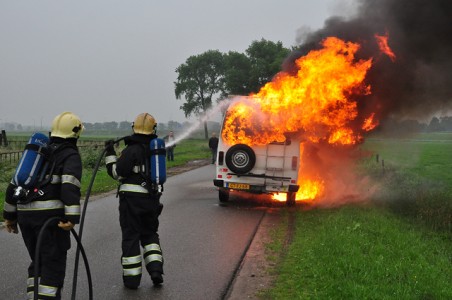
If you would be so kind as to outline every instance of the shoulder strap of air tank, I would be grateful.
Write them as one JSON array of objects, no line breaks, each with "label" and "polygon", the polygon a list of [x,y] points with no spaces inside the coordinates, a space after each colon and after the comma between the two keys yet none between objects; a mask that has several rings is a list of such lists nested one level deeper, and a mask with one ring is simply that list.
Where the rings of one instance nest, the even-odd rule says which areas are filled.
[{"label": "shoulder strap of air tank", "polygon": [[[37,189],[49,183],[52,179],[52,177],[55,173],[56,162],[55,155],[62,150],[67,148],[71,148],[77,150],[76,146],[70,143],[64,143],[60,144],[50,144],[45,154],[45,159],[44,166],[42,170],[37,184]],[[63,160],[76,153],[71,151],[66,154]]]},{"label": "shoulder strap of air tank", "polygon": [[142,148],[143,148],[144,154],[143,156],[144,158],[145,172],[140,172],[140,174],[145,181],[146,182],[146,186],[145,186],[148,190],[150,192],[154,192],[154,186],[150,179],[151,178],[150,173],[151,172],[150,165],[150,160],[151,152],[149,142],[146,146],[146,144],[141,144]]},{"label": "shoulder strap of air tank", "polygon": [[28,144],[25,146],[25,150],[30,150],[38,152],[39,154],[43,154],[46,155],[47,153],[47,147],[40,146],[35,144]]},{"label": "shoulder strap of air tank", "polygon": [[150,169],[149,162],[149,145],[148,145],[141,143],[140,144],[140,145],[143,151],[143,155],[140,157],[145,161],[140,162],[140,165],[145,165],[145,173],[141,172],[140,173],[146,180],[147,183],[148,181]]}]

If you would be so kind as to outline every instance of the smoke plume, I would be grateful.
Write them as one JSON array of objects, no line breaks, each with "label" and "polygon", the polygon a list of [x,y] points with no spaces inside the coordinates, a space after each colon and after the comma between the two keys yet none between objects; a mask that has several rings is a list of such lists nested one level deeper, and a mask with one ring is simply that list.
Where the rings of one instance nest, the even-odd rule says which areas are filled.
[{"label": "smoke plume", "polygon": [[[359,115],[369,115],[372,111],[383,127],[388,118],[399,120],[408,119],[426,120],[436,113],[444,113],[452,109],[452,0],[356,0],[357,12],[350,18],[335,16],[325,21],[324,27],[316,31],[308,32],[304,29],[299,31],[298,41],[303,41],[296,50],[284,62],[283,70],[291,74],[296,72],[295,60],[311,51],[322,48],[321,42],[328,37],[335,37],[360,44],[361,48],[356,54],[355,59],[372,59],[372,66],[367,73],[365,81],[371,88],[371,93],[355,99],[358,105]],[[364,200],[372,195],[377,186],[353,170],[356,152],[343,151],[325,144],[315,144],[309,153],[315,158],[305,157],[304,172],[316,171],[325,181],[325,196],[316,203],[319,205],[336,205],[344,201]],[[383,51],[377,37],[387,36],[387,44],[395,57]]]},{"label": "smoke plume", "polygon": [[[295,58],[305,55],[311,50],[319,48],[322,40],[327,37],[334,36],[348,41],[357,42],[362,46],[358,54],[358,58],[367,59],[373,57],[373,66],[367,76],[366,82],[371,85],[372,93],[358,100],[359,109],[363,112],[372,111],[377,112],[377,116],[383,123],[385,118],[390,117],[399,119],[412,118],[426,118],[439,111],[446,111],[452,109],[452,0],[357,0],[358,7],[357,14],[350,18],[338,17],[332,17],[327,20],[322,29],[309,33],[303,32],[303,42],[297,51],[293,53],[285,62],[285,71],[291,72]],[[375,35],[387,35],[389,45],[396,57],[394,61],[380,50]]]}]

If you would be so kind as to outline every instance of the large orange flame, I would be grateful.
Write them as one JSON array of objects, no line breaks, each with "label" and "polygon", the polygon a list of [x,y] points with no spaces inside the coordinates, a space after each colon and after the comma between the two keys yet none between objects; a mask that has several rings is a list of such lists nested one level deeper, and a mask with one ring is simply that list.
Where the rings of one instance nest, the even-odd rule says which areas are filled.
[{"label": "large orange flame", "polygon": [[[284,134],[288,132],[299,132],[307,143],[328,143],[334,145],[353,145],[361,140],[363,132],[373,129],[377,124],[374,118],[374,114],[358,117],[358,111],[356,97],[370,94],[371,87],[363,82],[372,63],[372,59],[355,61],[355,55],[360,46],[352,42],[346,42],[334,37],[328,37],[322,43],[323,49],[312,51],[296,60],[297,72],[293,74],[281,72],[275,76],[274,80],[266,84],[258,93],[232,103],[226,116],[222,134],[223,140],[229,144],[243,143],[249,145],[264,145],[274,141],[281,142],[285,140]],[[300,172],[299,181],[300,189],[296,199],[313,199],[322,192],[324,181],[320,178],[307,178],[304,172]],[[362,122],[358,127],[355,122]],[[302,161],[299,170],[303,169]]]}]

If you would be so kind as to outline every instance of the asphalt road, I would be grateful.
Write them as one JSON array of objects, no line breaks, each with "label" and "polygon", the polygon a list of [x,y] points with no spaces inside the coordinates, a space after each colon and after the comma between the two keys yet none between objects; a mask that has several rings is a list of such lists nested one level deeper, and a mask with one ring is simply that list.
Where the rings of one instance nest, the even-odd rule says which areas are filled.
[{"label": "asphalt road", "polygon": [[[223,299],[226,294],[243,257],[264,215],[266,210],[237,202],[224,206],[218,204],[217,192],[212,182],[215,170],[213,164],[168,178],[162,200],[165,205],[160,220],[160,237],[165,262],[164,267],[164,284],[160,287],[154,287],[148,275],[144,273],[139,290],[128,290],[123,287],[120,260],[121,253],[120,249],[121,235],[118,218],[118,200],[114,194],[91,201],[88,206],[82,240],[89,262],[93,281],[94,299]],[[20,236],[9,234],[4,230],[0,230],[0,299],[25,299],[26,270],[29,263],[29,258]],[[75,251],[75,240],[68,256],[68,267],[63,295],[63,299],[71,299]],[[88,289],[86,271],[81,257],[78,272],[76,299],[88,299]]]}]

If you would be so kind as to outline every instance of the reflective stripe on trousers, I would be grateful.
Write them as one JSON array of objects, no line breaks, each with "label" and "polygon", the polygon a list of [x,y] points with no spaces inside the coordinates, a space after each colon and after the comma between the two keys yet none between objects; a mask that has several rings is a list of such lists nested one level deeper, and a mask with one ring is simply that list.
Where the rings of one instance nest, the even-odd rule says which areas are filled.
[{"label": "reflective stripe on trousers", "polygon": [[122,257],[123,276],[135,276],[140,275],[142,274],[142,270],[141,261],[142,263],[141,255],[136,255],[138,256],[128,257]]},{"label": "reflective stripe on trousers", "polygon": [[152,243],[145,246],[143,255],[145,259],[144,258],[146,266],[147,265],[153,262],[156,262],[163,263],[163,261],[162,252],[159,244],[155,243]]},{"label": "reflective stripe on trousers", "polygon": [[[59,288],[51,286],[39,284],[38,289],[38,295],[39,299],[56,299],[58,295]],[[31,299],[30,300],[34,299],[34,277],[29,277],[27,280],[27,299]]]}]

